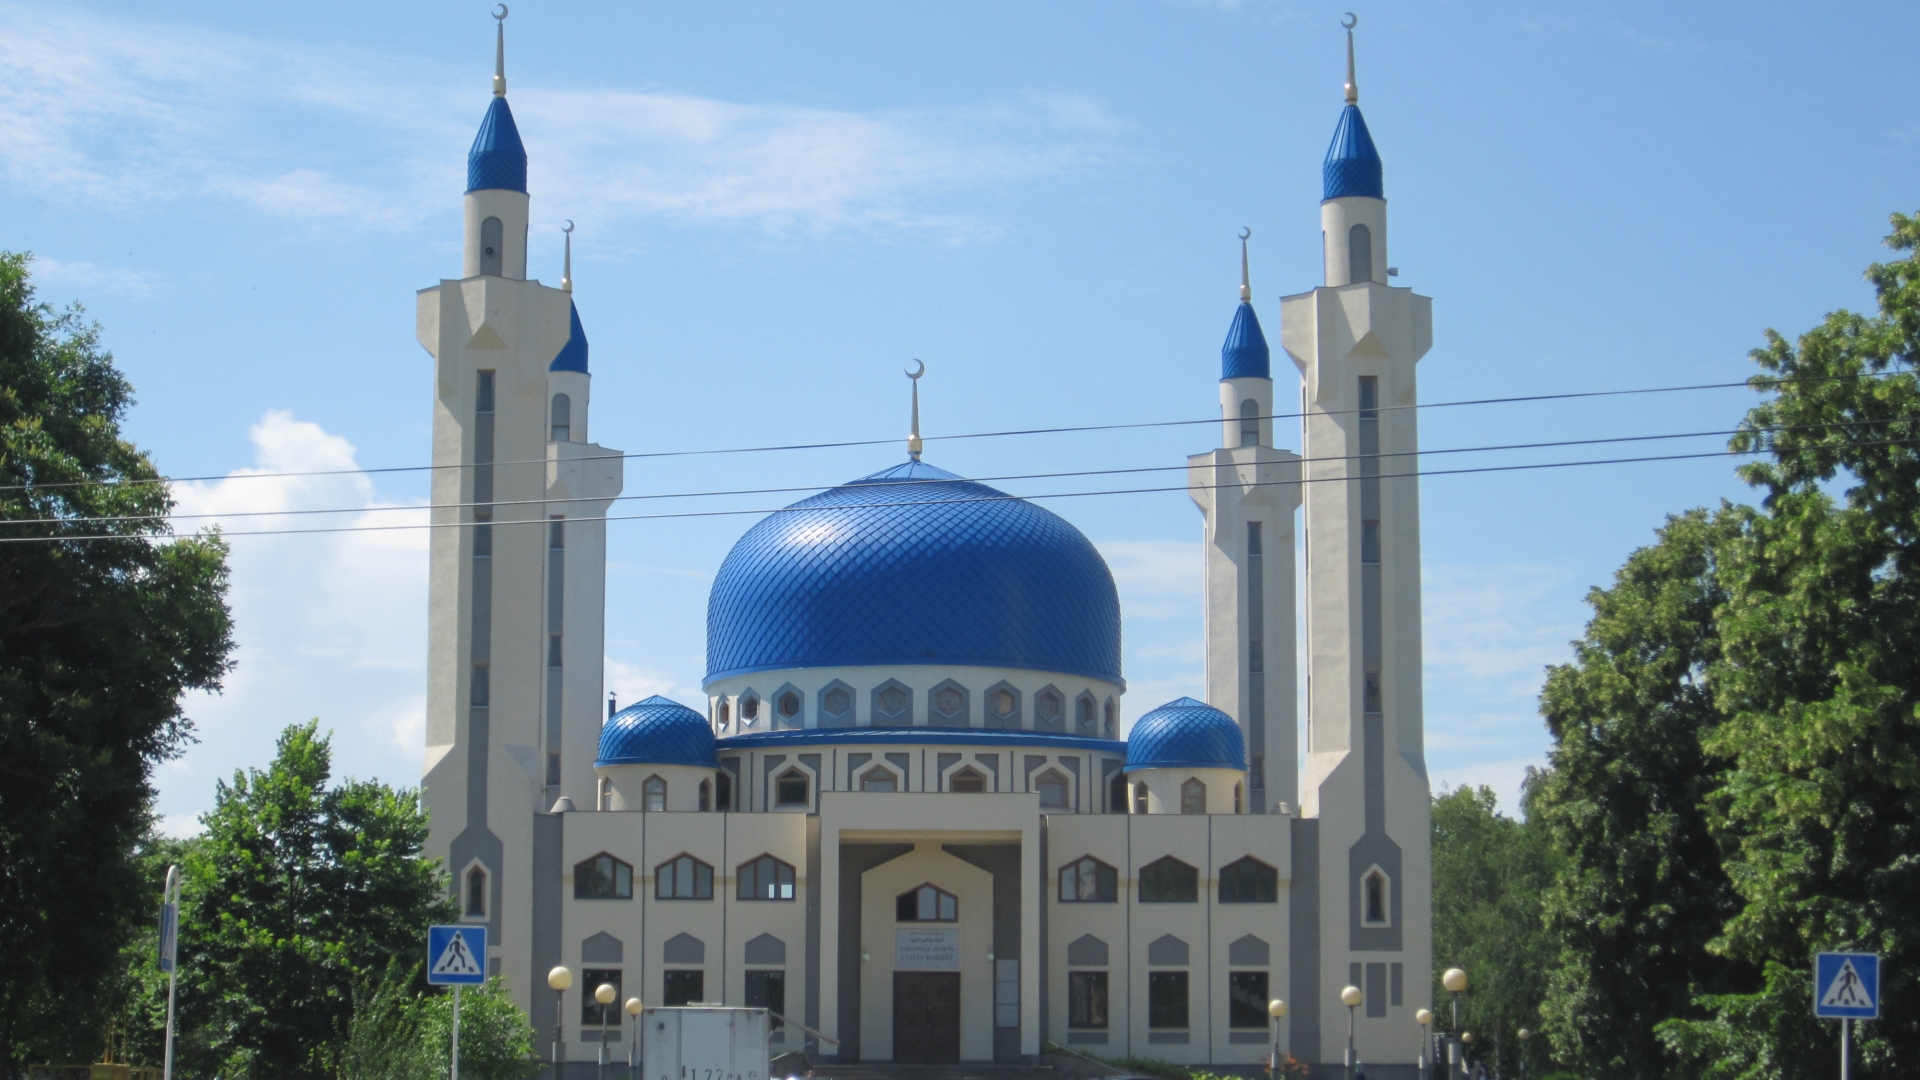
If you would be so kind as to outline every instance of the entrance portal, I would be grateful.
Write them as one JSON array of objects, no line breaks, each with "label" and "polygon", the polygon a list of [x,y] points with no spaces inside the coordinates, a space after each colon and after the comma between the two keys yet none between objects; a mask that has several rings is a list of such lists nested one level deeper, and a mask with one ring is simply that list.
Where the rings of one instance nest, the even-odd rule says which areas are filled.
[{"label": "entrance portal", "polygon": [[898,1063],[937,1064],[959,1063],[960,1058],[960,974],[956,972],[895,972],[893,994],[893,1058]]}]

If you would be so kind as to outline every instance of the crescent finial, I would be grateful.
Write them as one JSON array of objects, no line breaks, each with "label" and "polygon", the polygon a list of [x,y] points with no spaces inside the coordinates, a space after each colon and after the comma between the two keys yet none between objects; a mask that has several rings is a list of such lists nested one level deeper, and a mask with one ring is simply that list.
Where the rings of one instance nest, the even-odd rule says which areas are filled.
[{"label": "crescent finial", "polygon": [[1346,29],[1351,30],[1357,26],[1358,18],[1353,12],[1346,12],[1341,21],[1341,25]]},{"label": "crescent finial", "polygon": [[1249,227],[1243,227],[1238,237],[1244,241],[1247,240],[1251,237],[1251,231]]},{"label": "crescent finial", "polygon": [[574,223],[572,219],[567,219],[563,228],[563,233],[567,233],[570,234],[574,229]]},{"label": "crescent finial", "polygon": [[497,21],[502,21],[508,16],[509,12],[508,4],[503,3],[495,4],[496,10],[493,14]]},{"label": "crescent finial", "polygon": [[910,370],[905,372],[910,379],[916,380],[923,376],[926,369],[924,362],[916,358],[914,361],[918,367],[917,371]]}]

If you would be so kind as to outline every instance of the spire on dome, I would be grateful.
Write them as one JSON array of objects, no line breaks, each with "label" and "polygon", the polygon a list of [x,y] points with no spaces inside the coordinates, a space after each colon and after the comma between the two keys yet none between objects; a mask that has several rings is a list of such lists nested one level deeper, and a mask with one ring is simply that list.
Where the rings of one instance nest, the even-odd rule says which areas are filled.
[{"label": "spire on dome", "polygon": [[504,20],[507,14],[506,4],[498,4],[497,8],[496,69],[493,81],[493,97],[469,153],[467,192],[494,189],[526,193],[527,156],[505,96],[506,88],[504,69]]},{"label": "spire on dome", "polygon": [[1344,95],[1346,103],[1338,123],[1323,166],[1323,200],[1354,196],[1384,199],[1382,162],[1357,104],[1358,94],[1354,65],[1352,30],[1358,18],[1348,12],[1343,24],[1347,29],[1347,79]]},{"label": "spire on dome", "polygon": [[576,307],[570,299],[570,337],[551,362],[549,371],[572,371],[585,374],[589,372],[588,364],[589,352],[588,342]]},{"label": "spire on dome", "polygon": [[1270,378],[1270,350],[1251,300],[1251,294],[1247,243],[1252,231],[1244,226],[1241,232],[1241,281],[1239,289],[1240,301],[1222,349],[1222,379],[1247,378]]},{"label": "spire on dome", "polygon": [[907,371],[907,375],[912,382],[912,398],[910,434],[908,440],[908,449],[911,459],[916,462],[920,461],[923,448],[923,443],[920,433],[918,401],[918,381],[925,373],[925,362],[915,359],[918,371]]},{"label": "spire on dome", "polygon": [[1250,303],[1251,297],[1247,242],[1251,234],[1251,229],[1244,226],[1240,236],[1242,250],[1241,255],[1241,280],[1239,298],[1243,303]]},{"label": "spire on dome", "polygon": [[563,263],[563,275],[561,281],[561,289],[571,294],[573,287],[571,275],[571,233],[574,228],[574,222],[569,218],[563,228],[565,249]]}]

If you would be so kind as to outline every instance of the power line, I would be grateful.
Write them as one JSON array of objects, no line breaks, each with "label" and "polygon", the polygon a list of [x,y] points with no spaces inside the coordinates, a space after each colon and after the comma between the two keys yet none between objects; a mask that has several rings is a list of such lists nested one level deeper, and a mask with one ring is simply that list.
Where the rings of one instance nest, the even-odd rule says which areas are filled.
[{"label": "power line", "polygon": [[[548,457],[498,462],[270,472],[235,472],[226,474],[129,480],[60,481],[27,485],[0,485],[0,492],[103,486],[135,487],[155,484],[340,475],[370,475],[472,468],[477,464],[502,466],[548,464]],[[1236,422],[1245,419],[1268,420],[1350,415],[1361,410],[1357,409],[1282,413],[1251,417],[1211,417],[1200,419],[1002,430],[925,437],[925,442],[970,440],[1006,437],[1150,429]],[[1598,398],[1753,387],[1758,375],[1746,381],[1473,399],[1394,406],[1386,404],[1370,411],[1383,412]],[[890,438],[705,449],[586,455],[569,461],[633,460],[847,448],[899,444],[899,437]],[[1896,370],[1845,375],[1768,380],[1768,387],[1805,382],[1825,382],[1887,377],[1905,373]]]},{"label": "power line", "polygon": [[[799,486],[624,494],[607,499],[584,497],[466,502],[268,510],[245,510],[184,514],[108,515],[0,520],[0,525],[108,523],[167,520],[172,521],[345,514],[397,511],[512,507],[531,505],[550,507],[586,502],[611,502],[797,493],[825,490],[840,484],[820,484]],[[1919,418],[1897,418],[1889,420],[1866,420],[1645,435],[1389,452],[1375,455],[1332,455],[1291,459],[1303,465],[1335,461],[1352,461],[1361,457],[1392,458],[1492,452],[1730,436],[1743,433],[1774,434],[1782,432],[1895,424]],[[961,478],[976,483],[1183,471],[1192,466],[1178,465],[1013,474]],[[934,479],[887,480],[889,485],[946,483],[950,481]]]},{"label": "power line", "polygon": [[[837,504],[830,509],[840,510],[922,505],[953,505],[969,503],[1098,497],[1331,482],[1349,482],[1362,477],[1344,475],[1229,484],[1165,486],[1019,495],[1011,494],[950,499]],[[1365,478],[1382,480],[1600,466],[1759,455],[1768,452],[1766,448],[1743,451],[1718,451],[1697,453],[1490,466],[1373,475]],[[428,522],[416,524],[323,527],[222,532],[221,536],[297,535],[472,527],[480,523],[495,526],[550,524],[545,517],[489,522]],[[787,513],[818,509],[813,507],[775,507],[572,518],[571,522],[645,521]],[[172,534],[142,533],[0,538],[0,544],[174,538]],[[1899,439],[1854,443],[1855,447],[1920,445],[1920,439]]]}]

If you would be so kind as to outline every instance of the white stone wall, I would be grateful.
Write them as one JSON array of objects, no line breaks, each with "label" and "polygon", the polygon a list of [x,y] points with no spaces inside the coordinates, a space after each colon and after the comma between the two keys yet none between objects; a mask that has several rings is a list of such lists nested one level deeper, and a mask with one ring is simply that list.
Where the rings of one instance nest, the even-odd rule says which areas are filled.
[{"label": "white stone wall", "polygon": [[[720,736],[793,728],[874,726],[874,690],[895,681],[911,692],[914,727],[943,726],[933,709],[933,691],[951,681],[966,690],[965,725],[951,725],[984,728],[997,726],[987,712],[987,692],[1004,684],[1018,692],[1021,728],[1036,731],[1035,701],[1038,694],[1049,687],[1061,695],[1063,723],[1058,733],[1106,737],[1105,712],[1111,701],[1116,719],[1115,738],[1122,734],[1117,722],[1124,685],[1112,681],[1062,673],[987,666],[927,664],[797,668],[754,673],[708,681],[709,713]],[[837,683],[851,689],[854,713],[843,720],[822,716],[820,694]],[[802,696],[802,724],[794,725],[775,714],[779,694],[790,687]],[[1094,730],[1083,730],[1076,725],[1075,704],[1084,693],[1095,702]],[[759,700],[758,716],[750,721],[742,717],[739,704],[750,693]],[[727,704],[727,725],[719,726],[722,701]]]}]

